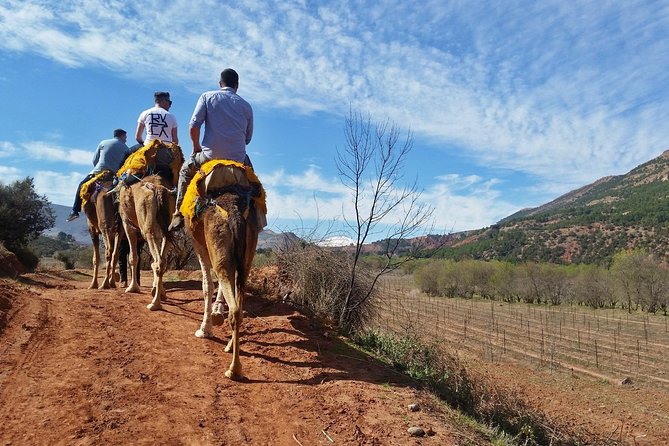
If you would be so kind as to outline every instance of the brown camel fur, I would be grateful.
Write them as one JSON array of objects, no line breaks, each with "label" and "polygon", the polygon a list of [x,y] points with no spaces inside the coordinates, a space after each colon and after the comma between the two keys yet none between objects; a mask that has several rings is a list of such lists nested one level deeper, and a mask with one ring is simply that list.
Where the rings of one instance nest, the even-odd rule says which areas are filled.
[{"label": "brown camel fur", "polygon": [[89,231],[93,246],[93,278],[89,288],[91,289],[98,288],[99,250],[99,238],[102,234],[105,247],[105,253],[106,267],[103,281],[99,289],[116,288],[114,269],[118,259],[121,227],[118,212],[111,194],[106,194],[111,185],[111,181],[98,181],[98,185],[101,186],[100,190],[83,203],[83,210],[87,218]]},{"label": "brown camel fur", "polygon": [[121,220],[130,246],[129,262],[131,270],[130,282],[126,292],[139,292],[139,286],[137,282],[138,272],[139,254],[136,247],[138,237],[144,237],[152,257],[153,282],[152,291],[153,301],[147,305],[148,310],[161,310],[161,299],[166,298],[163,282],[163,278],[166,268],[167,251],[170,240],[170,235],[167,229],[175,207],[175,197],[169,192],[172,186],[169,181],[157,175],[150,175],[145,177],[139,182],[121,188],[119,195]]},{"label": "brown camel fur", "polygon": [[[193,245],[201,265],[204,296],[204,314],[200,329],[195,334],[198,338],[212,338],[212,325],[219,325],[223,323],[223,297],[229,308],[228,320],[231,326],[232,336],[225,349],[226,353],[232,350],[233,356],[229,369],[224,373],[227,377],[233,379],[241,377],[241,367],[239,345],[239,331],[242,320],[245,283],[249,273],[255,252],[259,231],[255,207],[251,204],[250,187],[247,192],[224,193],[215,199],[215,206],[212,202],[197,219],[186,219],[186,227],[192,237]],[[212,303],[213,293],[212,267],[218,279],[218,290],[215,302]]]}]

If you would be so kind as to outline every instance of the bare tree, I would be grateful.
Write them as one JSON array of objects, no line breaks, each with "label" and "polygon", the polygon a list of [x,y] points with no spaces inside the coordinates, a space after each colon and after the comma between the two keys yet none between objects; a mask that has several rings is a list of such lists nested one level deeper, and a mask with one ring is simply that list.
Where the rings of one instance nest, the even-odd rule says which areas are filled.
[{"label": "bare tree", "polygon": [[[351,314],[370,298],[379,279],[382,275],[394,270],[412,256],[399,260],[397,255],[405,240],[416,235],[433,213],[433,207],[421,202],[416,180],[408,185],[403,185],[405,162],[413,146],[413,136],[409,130],[401,139],[399,127],[388,122],[373,123],[369,117],[350,111],[345,123],[345,148],[337,150],[336,164],[342,183],[351,190],[353,198],[353,217],[344,219],[355,239],[355,248],[351,265],[349,287],[340,316],[340,326],[345,327]],[[380,234],[383,229],[386,236],[384,240],[384,262],[377,272],[373,273],[371,284],[365,291],[356,286],[356,279],[360,273],[360,259],[364,245],[371,236]]]}]

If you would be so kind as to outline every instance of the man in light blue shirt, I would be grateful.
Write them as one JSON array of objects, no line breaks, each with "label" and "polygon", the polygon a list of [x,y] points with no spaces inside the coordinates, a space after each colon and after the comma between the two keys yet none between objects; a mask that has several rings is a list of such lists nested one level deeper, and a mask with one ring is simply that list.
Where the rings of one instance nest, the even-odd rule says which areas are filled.
[{"label": "man in light blue shirt", "polygon": [[101,141],[98,146],[93,161],[93,169],[78,186],[71,214],[66,219],[68,222],[78,218],[81,210],[82,202],[80,195],[82,185],[95,176],[105,170],[109,170],[115,174],[121,167],[127,156],[131,154],[133,150],[126,145],[127,137],[126,131],[122,129],[116,129],[113,134],[114,138]]},{"label": "man in light blue shirt", "polygon": [[[183,227],[184,221],[179,209],[181,205],[186,188],[199,167],[209,160],[227,159],[243,163],[250,166],[251,164],[246,152],[246,145],[250,143],[253,132],[253,113],[251,105],[237,94],[239,82],[238,74],[232,68],[227,68],[221,72],[220,82],[220,90],[209,91],[202,94],[197,103],[190,122],[190,136],[193,146],[193,152],[190,158],[183,166],[180,172],[177,193],[176,210],[169,228],[170,231]],[[203,123],[205,127],[204,136],[200,144],[200,130]]]}]

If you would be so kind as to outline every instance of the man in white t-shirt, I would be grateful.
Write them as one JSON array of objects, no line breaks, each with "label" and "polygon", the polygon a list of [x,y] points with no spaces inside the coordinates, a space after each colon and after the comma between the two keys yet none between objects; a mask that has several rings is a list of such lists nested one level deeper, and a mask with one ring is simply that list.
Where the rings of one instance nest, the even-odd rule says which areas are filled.
[{"label": "man in white t-shirt", "polygon": [[[172,103],[169,92],[156,92],[154,95],[155,106],[142,112],[139,116],[136,134],[136,141],[141,145],[145,145],[156,139],[168,143],[172,142],[178,145],[177,126],[177,122],[175,116],[169,112]],[[143,138],[144,131],[146,131],[146,139]]]}]

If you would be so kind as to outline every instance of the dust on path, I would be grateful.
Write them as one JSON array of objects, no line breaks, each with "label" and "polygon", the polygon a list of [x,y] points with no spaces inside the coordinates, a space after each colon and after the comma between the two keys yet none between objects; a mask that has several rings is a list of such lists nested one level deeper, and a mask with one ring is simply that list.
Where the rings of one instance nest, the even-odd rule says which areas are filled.
[{"label": "dust on path", "polygon": [[[86,290],[90,277],[68,280],[53,274],[27,275],[18,295],[12,295],[13,305],[0,340],[0,445],[105,445],[109,444],[162,445],[460,445],[465,438],[471,444],[488,444],[478,433],[453,421],[457,415],[436,404],[428,394],[414,389],[409,381],[385,366],[352,350],[287,306],[250,297],[242,330],[242,363],[245,380],[233,382],[223,376],[231,357],[223,351],[228,335],[227,324],[214,330],[217,338],[206,341],[193,336],[201,321],[201,283],[195,279],[167,282],[168,299],[163,311],[151,312],[144,307],[150,300],[149,288],[142,287],[142,294],[125,294],[120,290]],[[422,438],[408,437],[407,428],[415,425],[433,429],[436,435]],[[409,413],[407,404],[419,402],[424,410]]]}]

